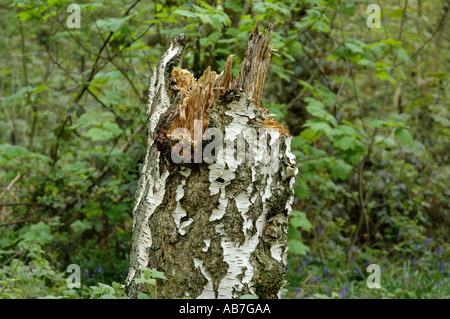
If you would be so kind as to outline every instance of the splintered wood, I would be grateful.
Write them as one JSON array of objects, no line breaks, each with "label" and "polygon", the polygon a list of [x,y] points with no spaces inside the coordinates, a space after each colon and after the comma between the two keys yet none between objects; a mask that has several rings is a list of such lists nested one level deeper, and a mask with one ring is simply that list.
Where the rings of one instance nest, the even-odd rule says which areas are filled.
[{"label": "splintered wood", "polygon": [[289,136],[289,132],[277,120],[268,117],[269,112],[265,107],[261,105],[261,101],[266,73],[269,66],[272,50],[269,45],[270,37],[271,24],[267,24],[267,34],[265,35],[259,31],[258,22],[249,36],[248,47],[243,61],[241,64],[241,70],[237,78],[233,80],[232,73],[233,55],[228,57],[223,70],[219,75],[208,67],[197,81],[188,70],[174,68],[172,72],[172,77],[176,83],[175,88],[185,95],[183,100],[178,109],[178,113],[172,123],[167,133],[170,138],[172,131],[178,128],[186,128],[193,137],[194,133],[194,120],[202,120],[202,133],[207,129],[209,122],[208,109],[215,100],[229,91],[242,92],[252,101],[256,108],[262,112],[265,118],[261,126],[271,129],[278,129],[281,134]]}]

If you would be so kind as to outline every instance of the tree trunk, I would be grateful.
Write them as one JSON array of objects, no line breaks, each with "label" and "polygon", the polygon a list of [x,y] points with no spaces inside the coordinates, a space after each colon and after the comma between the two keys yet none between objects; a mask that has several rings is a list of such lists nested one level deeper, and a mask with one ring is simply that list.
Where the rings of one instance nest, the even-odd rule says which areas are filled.
[{"label": "tree trunk", "polygon": [[237,79],[233,79],[231,72],[233,57],[228,58],[223,72],[218,75],[209,68],[197,82],[188,71],[176,68],[185,44],[185,35],[176,35],[154,70],[150,85],[147,115],[147,148],[136,193],[130,269],[126,282],[127,292],[132,299],[147,288],[133,281],[141,275],[141,268],[152,268],[164,272],[168,280],[157,280],[157,295],[163,298],[238,298],[246,294],[256,295],[260,298],[280,298],[286,264],[288,219],[293,199],[293,191],[297,169],[294,156],[290,150],[291,137],[281,124],[268,117],[268,111],[260,105],[265,76],[272,51],[269,46],[271,24],[265,36],[256,26],[249,36],[248,48]]}]

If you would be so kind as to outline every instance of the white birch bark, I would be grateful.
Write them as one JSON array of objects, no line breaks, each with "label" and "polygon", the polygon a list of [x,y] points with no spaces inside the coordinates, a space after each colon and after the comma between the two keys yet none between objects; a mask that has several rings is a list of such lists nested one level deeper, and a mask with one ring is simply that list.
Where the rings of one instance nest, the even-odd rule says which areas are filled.
[{"label": "white birch bark", "polygon": [[[260,104],[265,74],[270,61],[269,30],[264,37],[257,25],[249,37],[249,46],[238,77],[233,81],[231,74],[232,58],[227,61],[224,72],[218,75],[208,69],[196,85],[187,79],[184,89],[171,78],[173,66],[177,65],[184,45],[184,35],[177,35],[155,69],[151,80],[147,118],[147,149],[137,189],[134,213],[133,241],[129,274],[126,283],[128,295],[134,298],[145,289],[133,281],[139,276],[139,269],[145,267],[154,268],[165,273],[168,281],[157,281],[158,296],[164,298],[180,298],[184,296],[195,298],[237,298],[246,294],[254,294],[261,298],[280,298],[286,264],[288,219],[293,199],[293,191],[297,170],[294,156],[290,149],[291,136],[267,119],[267,112]],[[223,147],[215,148],[215,161],[197,162],[175,164],[171,158],[172,140],[168,137],[171,125],[188,118],[189,113],[199,109],[205,113],[202,121],[219,133],[223,139]],[[203,150],[211,142],[204,137]]]}]

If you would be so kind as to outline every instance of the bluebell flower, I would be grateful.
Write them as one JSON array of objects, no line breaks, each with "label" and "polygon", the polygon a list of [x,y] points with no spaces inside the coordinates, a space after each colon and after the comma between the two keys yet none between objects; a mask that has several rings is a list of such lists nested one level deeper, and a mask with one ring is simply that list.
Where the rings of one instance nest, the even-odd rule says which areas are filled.
[{"label": "bluebell flower", "polygon": [[318,235],[321,236],[323,235],[323,230],[321,226],[319,226],[321,225],[317,226],[316,230],[317,230]]},{"label": "bluebell flower", "polygon": [[327,279],[330,280],[331,278],[330,270],[324,267],[323,270],[323,275],[327,275]]},{"label": "bluebell flower", "polygon": [[100,264],[99,263],[99,267],[98,268],[94,270],[94,274],[95,273],[103,274],[104,272]]},{"label": "bluebell flower", "polygon": [[315,280],[317,282],[321,282],[322,278],[319,276],[320,277],[316,277]]},{"label": "bluebell flower", "polygon": [[438,266],[438,271],[439,269],[440,274],[442,274],[445,268],[445,261],[443,260],[441,260]]},{"label": "bluebell flower", "polygon": [[308,294],[307,297],[310,298],[313,296],[310,294]]},{"label": "bluebell flower", "polygon": [[440,247],[436,252],[436,253],[439,257],[442,253],[442,248]]},{"label": "bluebell flower", "polygon": [[122,273],[122,276],[124,279],[127,275],[127,269],[124,269]]},{"label": "bluebell flower", "polygon": [[354,273],[354,274],[358,275],[359,273],[358,269],[356,268],[355,267],[353,271]]},{"label": "bluebell flower", "polygon": [[418,260],[415,258],[413,258],[412,262],[413,264],[417,264]]},{"label": "bluebell flower", "polygon": [[89,273],[88,269],[84,269],[84,275],[85,277],[89,277]]},{"label": "bluebell flower", "polygon": [[339,292],[341,299],[345,299],[347,294],[349,290],[348,288],[348,284],[347,281],[344,285],[343,289]]},{"label": "bluebell flower", "polygon": [[288,267],[287,265],[285,269],[286,269],[286,271],[290,269],[289,265]]},{"label": "bluebell flower", "polygon": [[300,292],[301,291],[301,287],[297,287],[296,286],[295,291],[296,294]]},{"label": "bluebell flower", "polygon": [[366,260],[366,265],[370,265],[371,264],[371,260],[369,259]]},{"label": "bluebell flower", "polygon": [[297,273],[298,274],[299,274],[303,271],[303,267],[301,265],[299,268],[298,266]]}]

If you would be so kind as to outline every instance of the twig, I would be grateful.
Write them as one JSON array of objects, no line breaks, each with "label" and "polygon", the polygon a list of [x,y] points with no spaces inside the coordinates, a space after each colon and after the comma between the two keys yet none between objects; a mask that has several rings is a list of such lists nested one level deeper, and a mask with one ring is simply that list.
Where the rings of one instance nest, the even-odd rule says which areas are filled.
[{"label": "twig", "polygon": [[[366,226],[368,233],[369,239],[370,241],[370,236],[369,232],[368,223],[369,223],[363,195],[362,175],[363,173],[365,163],[370,159],[372,150],[374,145],[375,137],[378,131],[377,126],[373,131],[367,153],[362,159],[358,167],[358,196],[360,208],[360,214],[356,230],[353,234],[353,237],[351,241],[350,247],[347,254],[346,267],[348,269],[350,263],[353,247],[355,245],[356,239],[359,233],[362,226],[364,219],[366,222]],[[390,81],[387,81],[384,95],[384,99],[382,107],[378,116],[379,120],[383,115],[387,104],[390,85]],[[403,14],[400,27],[399,37],[399,41],[401,41],[403,32],[404,25],[406,18],[406,13],[408,4],[408,0],[406,0],[404,5]],[[396,63],[398,55],[396,53],[393,61],[392,72],[397,65]]]},{"label": "twig", "polygon": [[4,226],[8,226],[11,225],[24,223],[28,222],[32,222],[32,220],[31,220],[27,219],[29,220],[21,220],[10,222],[2,223],[1,222],[0,227]]},{"label": "twig", "polygon": [[[88,77],[80,92],[76,97],[73,103],[71,108],[76,107],[84,94],[88,89],[89,85],[96,73],[100,71],[106,64],[104,64],[101,68],[97,68],[97,65],[100,59],[102,53],[113,36],[114,32],[110,32],[105,40],[102,45],[97,55],[90,72]],[[62,125],[59,133],[57,136],[57,140],[54,150],[53,148],[51,156],[53,161],[52,166],[56,165],[57,154],[60,143],[60,139],[64,131],[64,129],[68,122],[71,121],[71,116],[67,115]],[[123,17],[127,15],[136,5],[140,0],[136,0],[126,11],[122,16]],[[112,58],[114,58],[114,54]]]},{"label": "twig", "polygon": [[6,192],[6,191],[10,191],[10,190],[17,180],[21,177],[20,172],[10,183],[7,187],[0,195],[0,200],[3,197]]},{"label": "twig", "polygon": [[43,205],[37,202],[30,202],[28,203],[0,203],[0,207],[7,206],[43,206]]}]

